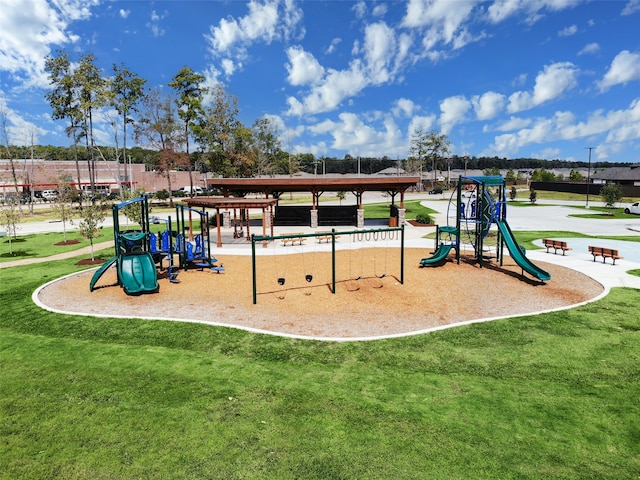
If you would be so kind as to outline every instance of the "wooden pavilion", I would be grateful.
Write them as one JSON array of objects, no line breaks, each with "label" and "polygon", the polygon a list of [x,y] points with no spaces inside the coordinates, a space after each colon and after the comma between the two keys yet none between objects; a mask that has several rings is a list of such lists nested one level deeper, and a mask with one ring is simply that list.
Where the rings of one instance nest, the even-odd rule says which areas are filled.
[{"label": "wooden pavilion", "polygon": [[[319,199],[323,193],[344,191],[353,193],[356,198],[357,219],[354,224],[361,229],[364,223],[363,196],[367,191],[386,192],[391,198],[391,204],[396,207],[397,217],[390,218],[390,224],[395,223],[400,224],[404,222],[404,195],[407,190],[421,182],[418,176],[343,176],[337,177],[319,176],[310,178],[271,177],[247,178],[220,178],[207,180],[208,188],[221,190],[224,197],[195,197],[183,200],[190,207],[195,207],[215,209],[218,234],[218,247],[222,246],[220,226],[229,219],[221,218],[221,210],[225,216],[230,211],[234,211],[234,227],[235,225],[236,210],[240,210],[240,221],[246,220],[247,238],[250,238],[249,216],[247,212],[251,209],[261,209],[262,215],[263,235],[267,235],[267,229],[273,236],[273,209],[284,192],[310,192],[312,196],[312,205],[307,207],[310,220],[309,224],[313,229],[318,226],[318,211]],[[263,199],[245,198],[249,193],[264,195]],[[395,199],[399,194],[399,204],[395,205]]]}]

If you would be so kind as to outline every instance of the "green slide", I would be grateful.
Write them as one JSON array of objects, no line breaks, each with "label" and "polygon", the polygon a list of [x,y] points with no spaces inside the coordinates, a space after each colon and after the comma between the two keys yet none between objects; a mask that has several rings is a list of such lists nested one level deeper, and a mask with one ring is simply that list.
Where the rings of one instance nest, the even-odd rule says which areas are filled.
[{"label": "green slide", "polygon": [[444,260],[448,255],[452,248],[455,246],[450,244],[444,245],[446,244],[440,244],[437,249],[431,257],[424,258],[420,260],[420,266],[424,266],[432,264],[436,264]]},{"label": "green slide", "polygon": [[504,221],[495,221],[501,233],[509,251],[510,255],[517,264],[525,271],[542,281],[547,281],[551,278],[550,274],[532,263],[522,252],[519,247],[508,224]]},{"label": "green slide", "polygon": [[90,283],[90,291],[94,290],[95,285],[100,278],[106,271],[112,265],[118,260],[118,257],[113,257],[113,258],[104,263],[94,274]]},{"label": "green slide", "polygon": [[121,256],[118,265],[119,280],[121,285],[127,294],[132,294],[157,291],[159,287],[157,279],[157,270],[152,255],[147,252],[137,254]]}]

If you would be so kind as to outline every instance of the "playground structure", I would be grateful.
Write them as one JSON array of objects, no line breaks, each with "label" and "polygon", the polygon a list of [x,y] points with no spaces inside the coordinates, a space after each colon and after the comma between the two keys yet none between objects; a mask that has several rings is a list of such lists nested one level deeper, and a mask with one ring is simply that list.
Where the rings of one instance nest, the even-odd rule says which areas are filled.
[{"label": "playground structure", "polygon": [[[154,258],[150,251],[149,237],[150,233],[149,224],[149,211],[147,197],[139,197],[117,204],[112,205],[114,232],[115,257],[104,263],[94,274],[90,283],[90,291],[94,290],[96,284],[100,278],[112,265],[116,266],[118,282],[127,294],[137,294],[157,292],[159,288],[157,272]],[[141,230],[132,230],[120,231],[119,218],[120,211],[126,208],[134,209],[139,208],[140,210],[137,214]]]},{"label": "playground structure", "polygon": [[[316,246],[321,240],[331,244],[331,284],[330,288],[332,295],[336,293],[337,274],[336,269],[336,240],[341,237],[348,237],[352,239],[351,244],[356,239],[361,242],[360,249],[364,248],[364,241],[385,241],[385,263],[383,271],[379,275],[375,270],[376,266],[374,257],[374,274],[379,278],[383,278],[387,275],[386,266],[386,258],[388,246],[388,241],[393,235],[400,236],[400,276],[398,280],[400,284],[404,284],[404,248],[405,238],[404,225],[399,227],[348,231],[339,231],[333,230],[306,234],[302,233],[271,236],[263,236],[251,235],[252,263],[253,304],[257,304],[257,274],[256,243],[274,242],[274,259],[281,256],[286,263],[288,252],[283,255],[276,255],[275,248],[278,240],[282,240],[285,249],[292,248],[285,245],[293,244],[292,240],[298,240],[300,251],[304,256],[303,243],[308,238],[316,239]],[[286,282],[286,265],[283,272],[276,272],[276,280],[278,285],[282,287]],[[307,283],[311,283],[314,279],[312,262],[311,270],[305,270],[304,278]],[[362,276],[362,270],[359,277],[352,277],[351,258],[349,258],[349,268],[350,280],[359,280]],[[348,248],[351,256],[352,249]],[[303,256],[303,265],[305,261]]]},{"label": "playground structure", "polygon": [[[182,205],[176,205],[177,232],[175,246],[175,251],[179,257],[180,268],[187,270],[190,268],[197,268],[201,270],[208,269],[221,274],[224,270],[223,264],[218,265],[216,258],[211,255],[211,247],[209,231],[210,220],[208,212]],[[199,215],[199,232],[194,236],[193,220],[192,213]],[[185,210],[188,215],[188,226],[185,220]],[[188,232],[188,236],[184,234]]]},{"label": "playground structure", "polygon": [[[506,220],[506,182],[502,176],[487,176],[461,177],[449,203],[447,226],[438,227],[436,234],[436,249],[431,257],[423,258],[420,262],[421,267],[441,264],[448,256],[451,250],[455,250],[457,264],[460,263],[462,242],[471,246],[473,250],[472,260],[482,267],[484,262],[493,258],[502,266],[504,258],[504,247],[506,246],[511,257],[522,270],[543,282],[551,279],[550,274],[534,264],[527,258],[525,250],[517,242]],[[485,243],[494,223],[497,228],[497,239],[493,252]],[[455,215],[455,226],[450,225]],[[455,194],[456,200],[452,200]]]}]

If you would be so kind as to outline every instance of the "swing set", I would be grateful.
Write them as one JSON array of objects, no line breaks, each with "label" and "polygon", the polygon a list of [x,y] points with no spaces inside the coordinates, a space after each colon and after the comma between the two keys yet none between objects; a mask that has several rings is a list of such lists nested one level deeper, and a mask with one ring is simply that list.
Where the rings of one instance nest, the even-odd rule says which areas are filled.
[{"label": "swing set", "polygon": [[[282,271],[278,270],[277,254],[275,248],[278,240],[297,238],[301,240],[299,248],[302,254],[304,277],[305,281],[309,284],[313,283],[316,258],[315,248],[310,270],[307,270],[306,258],[302,240],[308,238],[330,237],[332,262],[331,269],[332,274],[331,289],[332,294],[336,294],[336,239],[342,236],[350,235],[351,245],[349,249],[349,279],[358,281],[363,278],[364,262],[364,251],[366,244],[381,241],[385,241],[384,268],[381,272],[378,268],[378,257],[374,247],[373,265],[375,277],[381,279],[387,276],[388,241],[400,238],[400,276],[399,283],[404,285],[404,226],[390,228],[347,231],[336,232],[335,228],[328,232],[291,234],[272,236],[251,235],[252,251],[253,305],[257,303],[257,276],[256,243],[272,241],[274,248],[273,256],[275,264],[276,281],[279,286],[285,286],[289,251],[284,255]],[[354,278],[352,271],[352,246],[358,242],[361,251],[360,264],[360,271],[358,277]],[[282,294],[279,299],[285,299]],[[374,287],[379,289],[382,285]]]}]

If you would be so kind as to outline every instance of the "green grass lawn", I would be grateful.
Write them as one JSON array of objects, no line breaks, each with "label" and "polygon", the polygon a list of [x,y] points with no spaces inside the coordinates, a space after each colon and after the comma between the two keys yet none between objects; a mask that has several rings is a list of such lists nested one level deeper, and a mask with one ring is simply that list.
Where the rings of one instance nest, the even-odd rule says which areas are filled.
[{"label": "green grass lawn", "polygon": [[[385,219],[389,218],[390,212],[390,203],[373,203],[373,204],[364,204],[364,213],[366,219]],[[420,214],[430,214],[437,213],[436,211],[425,206],[421,205],[421,200],[410,200],[404,202],[405,212],[405,218],[408,220],[415,220],[416,216]]]},{"label": "green grass lawn", "polygon": [[[62,232],[22,235],[18,235],[16,239],[11,238],[11,244],[7,236],[0,238],[0,263],[28,258],[41,258],[61,253],[77,250],[90,245],[89,241],[81,236],[77,230],[72,230],[67,232],[66,237],[67,243],[63,245],[56,245],[65,241],[65,236]],[[113,227],[104,227],[100,236],[94,239],[94,244],[110,241],[113,241]]]},{"label": "green grass lawn", "polygon": [[[0,321],[0,479],[38,478],[120,478],[339,479],[358,478],[427,479],[590,478],[637,479],[640,474],[640,319],[637,314],[640,291],[618,288],[601,301],[567,311],[484,323],[407,338],[356,343],[328,343],[288,339],[202,325],[129,319],[99,319],[50,313],[37,308],[29,297],[38,284],[77,270],[74,259],[0,270],[2,314]],[[463,301],[452,285],[452,301]]]}]

